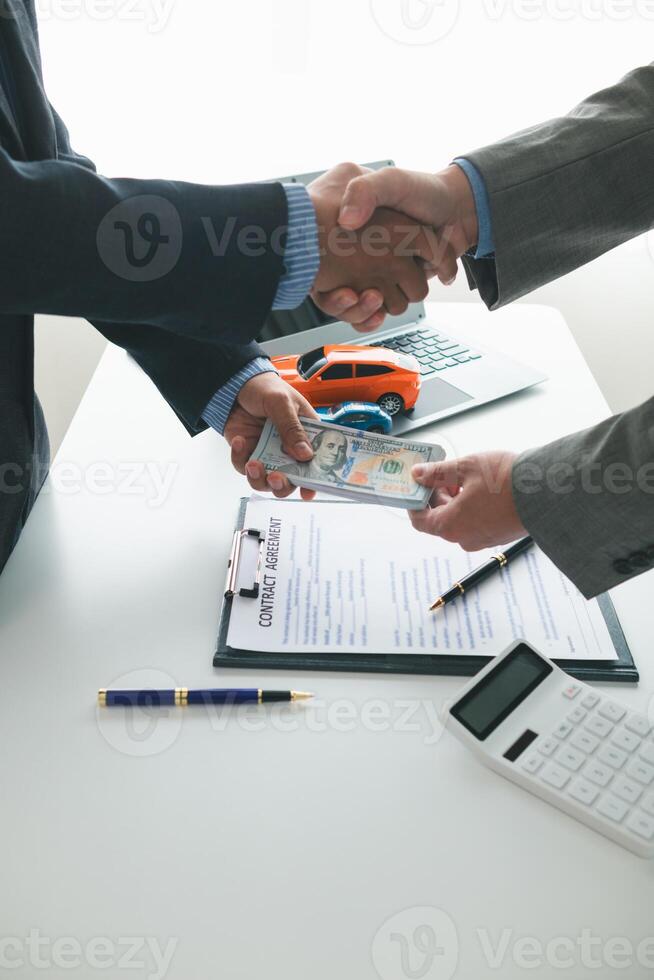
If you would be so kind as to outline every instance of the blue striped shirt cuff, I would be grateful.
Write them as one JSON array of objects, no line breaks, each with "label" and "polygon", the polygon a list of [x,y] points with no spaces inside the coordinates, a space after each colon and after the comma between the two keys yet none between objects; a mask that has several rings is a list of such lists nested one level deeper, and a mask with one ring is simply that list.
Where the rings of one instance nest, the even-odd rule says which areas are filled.
[{"label": "blue striped shirt cuff", "polygon": [[490,256],[494,253],[494,244],[489,197],[485,182],[481,174],[471,162],[464,158],[455,158],[454,163],[460,167],[466,175],[471,185],[475,201],[478,223],[478,241],[476,250],[473,257],[478,259]]},{"label": "blue striped shirt cuff", "polygon": [[307,189],[301,184],[284,184],[288,207],[288,231],[284,259],[286,272],[279,283],[273,304],[273,310],[288,310],[297,308],[306,298],[317,276],[320,262],[318,231],[314,207]]},{"label": "blue striped shirt cuff", "polygon": [[215,393],[202,414],[203,419],[215,430],[222,435],[226,426],[227,420],[241,389],[246,382],[257,375],[275,370],[270,360],[265,357],[256,357],[249,362]]}]

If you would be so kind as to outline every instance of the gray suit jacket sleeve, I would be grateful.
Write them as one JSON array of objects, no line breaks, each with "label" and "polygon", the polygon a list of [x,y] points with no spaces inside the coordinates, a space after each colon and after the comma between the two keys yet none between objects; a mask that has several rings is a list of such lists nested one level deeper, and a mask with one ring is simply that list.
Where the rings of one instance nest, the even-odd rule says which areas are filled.
[{"label": "gray suit jacket sleeve", "polygon": [[523,523],[542,549],[588,599],[654,566],[654,401],[653,397],[642,405],[587,430],[522,454],[513,466],[513,494]]},{"label": "gray suit jacket sleeve", "polygon": [[487,148],[463,155],[481,172],[488,190],[495,247],[495,258],[477,260],[466,257],[464,261],[470,282],[491,309],[496,309],[572,271],[618,245],[648,230],[654,221],[654,63],[631,72],[620,83],[585,100],[568,115],[528,129]]},{"label": "gray suit jacket sleeve", "polygon": [[[479,169],[488,189],[496,254],[490,259],[463,259],[470,283],[493,310],[571,271],[616,246],[648,230],[654,222],[654,64],[637,69],[616,85],[587,99],[566,116],[532,128],[489,147],[464,155]],[[522,522],[540,546],[589,599],[654,565],[654,399],[593,428],[521,455],[513,470],[513,493]]]}]

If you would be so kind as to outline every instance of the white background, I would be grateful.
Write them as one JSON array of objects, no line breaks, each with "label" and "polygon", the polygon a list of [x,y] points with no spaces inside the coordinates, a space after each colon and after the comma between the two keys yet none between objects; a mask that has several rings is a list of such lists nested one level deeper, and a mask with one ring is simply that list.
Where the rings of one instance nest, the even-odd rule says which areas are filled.
[{"label": "white background", "polygon": [[[431,16],[423,0],[409,0],[405,27],[399,0],[38,0],[46,82],[52,100],[68,124],[75,147],[93,158],[101,172],[111,176],[164,177],[207,182],[232,182],[322,168],[347,158],[364,162],[391,156],[401,166],[434,171],[447,164],[452,157],[571,108],[579,100],[653,58],[654,0],[435,0]],[[639,238],[528,298],[561,308],[614,411],[644,400],[651,392],[654,235]],[[37,381],[56,447],[102,350],[104,341],[81,321],[41,318],[38,327]],[[453,288],[433,287],[432,298],[474,302],[462,276]],[[490,345],[494,319],[488,315]]]}]

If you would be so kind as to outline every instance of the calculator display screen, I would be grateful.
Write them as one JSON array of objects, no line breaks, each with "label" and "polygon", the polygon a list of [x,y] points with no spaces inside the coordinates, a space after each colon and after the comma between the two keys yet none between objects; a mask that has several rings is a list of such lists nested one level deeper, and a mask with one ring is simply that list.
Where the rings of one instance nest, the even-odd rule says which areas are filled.
[{"label": "calculator display screen", "polygon": [[553,670],[552,666],[525,644],[521,644],[495,668],[491,671],[451,709],[451,714],[480,741],[486,739],[511,713]]}]

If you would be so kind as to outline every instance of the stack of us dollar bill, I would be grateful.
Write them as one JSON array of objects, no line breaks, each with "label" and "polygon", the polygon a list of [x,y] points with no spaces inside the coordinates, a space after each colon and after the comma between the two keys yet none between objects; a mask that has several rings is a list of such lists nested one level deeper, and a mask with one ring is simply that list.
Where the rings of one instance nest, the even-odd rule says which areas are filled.
[{"label": "stack of us dollar bill", "polygon": [[279,434],[270,420],[266,423],[252,459],[262,462],[267,471],[278,471],[286,475],[290,482],[296,486],[332,494],[354,500],[418,511],[427,506],[431,490],[418,484],[410,473],[415,464],[440,461],[447,455],[441,446],[404,440],[390,436],[378,435],[311,419],[302,419],[302,423],[311,442],[314,453],[313,459],[306,463],[296,461],[284,452]]}]

